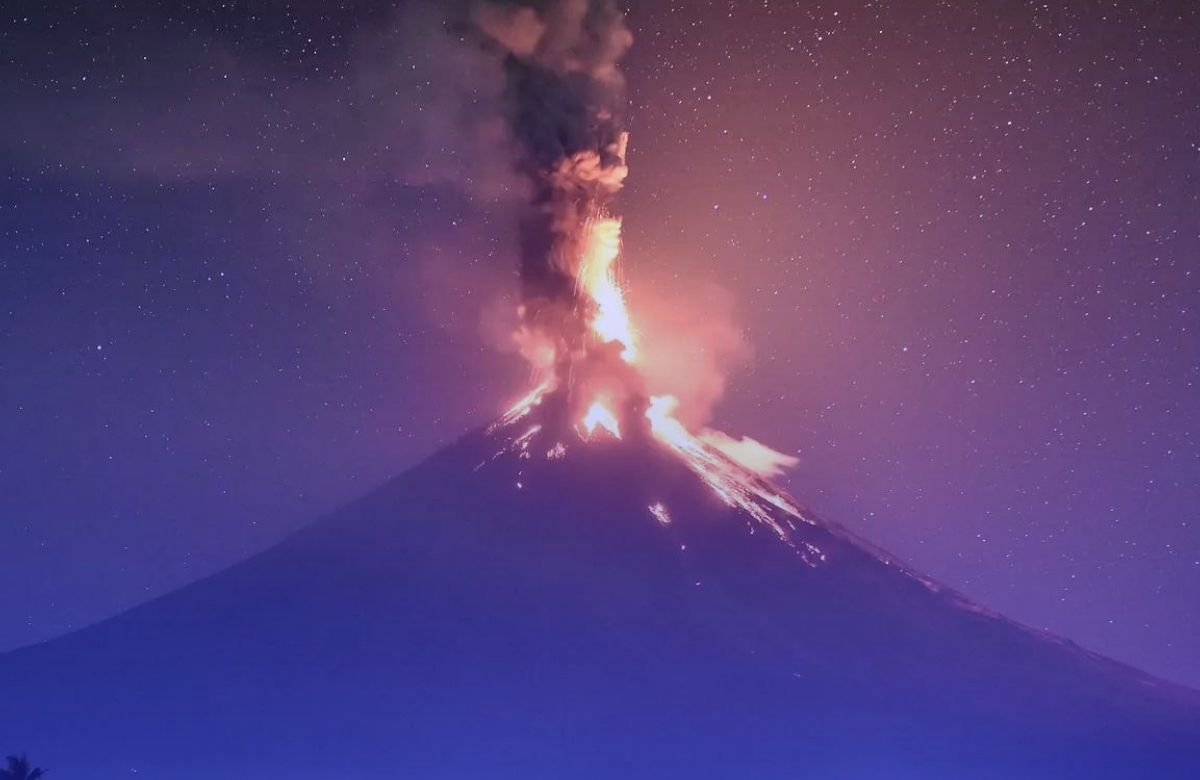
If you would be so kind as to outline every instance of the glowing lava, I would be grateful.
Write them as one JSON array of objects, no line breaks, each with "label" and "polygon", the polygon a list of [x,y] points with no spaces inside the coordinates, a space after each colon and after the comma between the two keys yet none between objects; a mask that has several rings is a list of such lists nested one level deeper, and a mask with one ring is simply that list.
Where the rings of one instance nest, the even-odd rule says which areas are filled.
[{"label": "glowing lava", "polygon": [[578,292],[586,295],[595,306],[589,327],[601,342],[617,342],[622,346],[621,357],[626,363],[633,363],[637,358],[636,336],[626,304],[624,291],[617,278],[616,267],[620,252],[621,220],[611,217],[598,217],[588,221],[579,270],[576,280]]},{"label": "glowing lava", "polygon": [[582,426],[586,433],[586,438],[590,439],[598,428],[604,429],[615,438],[620,439],[621,435],[619,422],[616,416],[605,404],[602,400],[597,400],[591,405],[581,421]]},{"label": "glowing lava", "polygon": [[556,387],[552,377],[541,380],[534,388],[511,407],[489,428],[489,432],[494,432],[501,428],[509,426],[527,417],[545,398]]}]

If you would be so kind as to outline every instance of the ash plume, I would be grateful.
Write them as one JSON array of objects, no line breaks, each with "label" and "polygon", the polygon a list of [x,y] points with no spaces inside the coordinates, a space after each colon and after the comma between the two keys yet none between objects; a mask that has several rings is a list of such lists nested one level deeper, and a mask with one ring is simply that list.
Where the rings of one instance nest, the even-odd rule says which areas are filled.
[{"label": "ash plume", "polygon": [[610,0],[559,0],[537,3],[486,3],[473,6],[470,19],[486,44],[504,54],[506,116],[517,156],[516,169],[530,184],[531,203],[520,224],[520,272],[523,319],[534,330],[553,333],[566,349],[556,349],[558,355],[568,354],[582,336],[584,325],[574,316],[580,247],[588,220],[602,216],[625,180],[624,81],[617,65],[633,41],[622,14]]}]

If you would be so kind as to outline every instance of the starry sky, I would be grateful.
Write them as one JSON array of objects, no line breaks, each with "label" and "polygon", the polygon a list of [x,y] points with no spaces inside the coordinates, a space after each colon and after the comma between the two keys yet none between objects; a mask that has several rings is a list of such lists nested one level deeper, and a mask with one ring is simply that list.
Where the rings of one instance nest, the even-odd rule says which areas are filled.
[{"label": "starry sky", "polygon": [[[642,297],[715,290],[753,352],[731,376],[715,422],[800,457],[786,484],[804,502],[987,606],[1164,677],[1200,687],[1200,49],[1200,12],[1190,3],[915,3],[643,0],[628,6],[636,42],[627,59],[631,175],[624,193],[627,276]],[[525,372],[500,333],[515,287],[515,233],[506,166],[479,143],[481,122],[460,108],[479,75],[415,31],[416,2],[17,3],[0,14],[0,542],[0,650],[55,636],[187,583],[261,549],[490,419],[523,388]]]}]

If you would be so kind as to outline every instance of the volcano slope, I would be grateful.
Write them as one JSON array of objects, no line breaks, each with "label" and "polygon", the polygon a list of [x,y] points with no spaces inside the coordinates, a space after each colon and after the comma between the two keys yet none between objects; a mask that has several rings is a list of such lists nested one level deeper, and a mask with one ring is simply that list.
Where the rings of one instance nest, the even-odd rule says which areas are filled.
[{"label": "volcano slope", "polygon": [[985,612],[829,524],[807,515],[786,542],[717,499],[681,462],[651,441],[565,438],[566,452],[545,432],[514,437],[507,431],[471,434],[411,471],[252,559],[88,629],[0,657],[0,748],[27,751],[62,778],[342,778],[956,778],[1194,778],[1200,776],[1200,696]]}]

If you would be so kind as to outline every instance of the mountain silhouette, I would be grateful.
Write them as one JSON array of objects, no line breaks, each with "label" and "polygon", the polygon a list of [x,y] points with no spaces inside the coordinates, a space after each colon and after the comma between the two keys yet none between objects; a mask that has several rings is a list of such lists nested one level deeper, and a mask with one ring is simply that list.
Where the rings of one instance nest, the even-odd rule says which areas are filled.
[{"label": "mountain silhouette", "polygon": [[315,778],[584,778],[1059,779],[1200,777],[1200,695],[1006,620],[931,582],[831,523],[806,513],[783,538],[720,499],[680,460],[645,437],[581,439],[525,425],[472,433],[385,485],[247,561],[92,627],[0,657],[0,747],[34,754],[60,778]]}]

